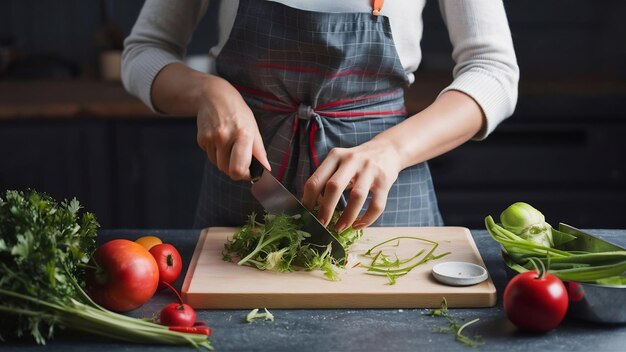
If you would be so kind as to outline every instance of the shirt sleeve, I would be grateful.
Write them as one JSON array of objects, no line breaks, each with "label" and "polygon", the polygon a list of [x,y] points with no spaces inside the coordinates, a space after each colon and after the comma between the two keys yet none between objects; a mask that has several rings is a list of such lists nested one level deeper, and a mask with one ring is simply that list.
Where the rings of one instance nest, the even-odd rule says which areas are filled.
[{"label": "shirt sleeve", "polygon": [[440,93],[452,90],[460,91],[472,97],[482,109],[486,118],[486,126],[472,139],[480,140],[485,138],[504,120],[512,114],[516,106],[518,93],[519,69],[502,0],[438,0],[443,19],[448,29],[449,35],[453,48],[452,57],[455,62],[453,73],[453,82]]},{"label": "shirt sleeve", "polygon": [[151,87],[156,76],[166,65],[182,61],[185,55],[187,46],[197,25],[207,9],[209,0],[150,0],[145,2],[130,35],[125,39],[121,71],[122,81],[127,91],[136,96],[155,112],[156,110],[151,100]]}]

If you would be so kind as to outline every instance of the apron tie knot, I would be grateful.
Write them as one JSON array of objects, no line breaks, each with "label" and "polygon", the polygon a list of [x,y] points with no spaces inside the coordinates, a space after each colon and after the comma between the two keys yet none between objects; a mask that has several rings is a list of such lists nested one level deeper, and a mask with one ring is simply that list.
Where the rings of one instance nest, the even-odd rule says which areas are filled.
[{"label": "apron tie knot", "polygon": [[309,105],[304,103],[300,103],[298,107],[297,114],[298,119],[304,120],[308,120],[315,115],[313,108]]}]

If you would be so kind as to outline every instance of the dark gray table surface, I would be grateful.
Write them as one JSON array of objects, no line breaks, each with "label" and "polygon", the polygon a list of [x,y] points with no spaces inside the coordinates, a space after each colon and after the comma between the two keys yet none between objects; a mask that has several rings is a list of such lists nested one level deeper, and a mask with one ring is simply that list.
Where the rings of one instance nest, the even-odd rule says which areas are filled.
[{"label": "dark gray table surface", "polygon": [[[428,316],[425,309],[307,309],[271,310],[275,317],[275,322],[258,321],[247,324],[244,319],[249,310],[198,310],[198,319],[206,321],[213,330],[211,341],[217,351],[436,351],[476,350],[493,351],[626,351],[626,325],[605,325],[567,319],[556,329],[546,334],[531,334],[520,332],[506,319],[501,302],[501,296],[507,279],[499,253],[499,245],[483,230],[471,230],[472,234],[483,259],[498,291],[498,304],[493,308],[451,309],[450,314],[461,321],[481,319],[466,330],[469,335],[477,334],[481,336],[485,344],[478,348],[467,347],[455,341],[454,335],[434,332],[434,327],[446,325],[445,319]],[[17,350],[22,351],[47,349],[67,352],[74,351],[105,351],[110,350],[151,351],[189,348],[181,347],[137,345],[116,342],[96,337],[67,332],[59,335],[45,347],[23,341],[0,343],[0,350]],[[98,239],[100,243],[116,238],[134,239],[143,235],[155,235],[178,248],[186,264],[190,259],[200,232],[196,230],[102,230]],[[171,294],[159,291],[151,301],[130,314],[137,317],[151,317],[166,304],[175,300]],[[620,245],[626,245],[626,230],[588,230],[598,236]],[[186,265],[176,286],[180,289]]]}]

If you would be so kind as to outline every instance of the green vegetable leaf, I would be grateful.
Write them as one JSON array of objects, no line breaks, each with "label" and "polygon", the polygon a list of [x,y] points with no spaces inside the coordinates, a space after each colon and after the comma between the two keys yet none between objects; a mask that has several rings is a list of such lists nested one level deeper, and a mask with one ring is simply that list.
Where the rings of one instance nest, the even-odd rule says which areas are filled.
[{"label": "green vegetable leaf", "polygon": [[[339,275],[336,269],[340,264],[338,260],[332,257],[330,246],[319,247],[305,242],[305,239],[311,235],[302,230],[303,225],[301,217],[267,213],[263,217],[263,222],[257,221],[257,215],[253,213],[246,224],[240,228],[224,246],[223,259],[232,262],[234,257],[239,258],[237,265],[253,266],[261,270],[268,270],[280,272],[290,272],[302,268],[307,271],[318,270],[323,271],[325,277],[330,280],[340,280]],[[362,235],[362,230],[356,230],[349,228],[339,233],[333,232],[345,249]],[[329,227],[331,231],[340,213],[336,211]]]},{"label": "green vegetable leaf", "polygon": [[439,333],[454,333],[456,341],[470,347],[476,348],[482,346],[484,343],[480,335],[475,335],[471,337],[463,334],[463,330],[469,326],[479,321],[478,318],[463,324],[449,313],[446,297],[444,297],[441,303],[441,308],[430,310],[427,314],[433,317],[442,317],[446,319],[449,325],[445,326],[436,326],[433,330]]},{"label": "green vegetable leaf", "polygon": [[259,309],[255,308],[248,313],[245,318],[246,322],[250,323],[256,320],[274,321],[274,317],[272,313],[270,313],[265,307],[263,313],[259,313]]}]

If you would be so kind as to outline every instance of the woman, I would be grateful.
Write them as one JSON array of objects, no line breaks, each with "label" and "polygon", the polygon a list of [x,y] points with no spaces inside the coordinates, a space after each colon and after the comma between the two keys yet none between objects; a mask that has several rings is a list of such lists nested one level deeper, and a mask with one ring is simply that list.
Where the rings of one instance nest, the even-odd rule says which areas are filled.
[{"label": "woman", "polygon": [[421,15],[425,0],[320,0],[259,0],[221,1],[219,18],[219,44],[209,51],[214,67],[209,74],[197,72],[182,64],[185,48],[197,24],[208,8],[208,0],[169,1],[152,0],[146,2],[131,34],[125,42],[122,73],[125,87],[156,111],[168,114],[197,116],[198,143],[208,157],[196,218],[196,226],[240,225],[258,205],[249,193],[248,170],[252,157],[256,158],[302,200],[309,209],[318,207],[317,217],[327,226],[336,205],[345,208],[335,228],[339,231],[348,226],[362,228],[372,224],[390,226],[429,226],[442,224],[429,170],[426,161],[450,150],[471,139],[482,140],[503,120],[512,114],[516,103],[519,72],[502,1],[468,0],[440,0],[439,5],[453,45],[454,80],[429,107],[413,116],[406,116],[402,88],[415,80],[413,73],[420,63]]}]

